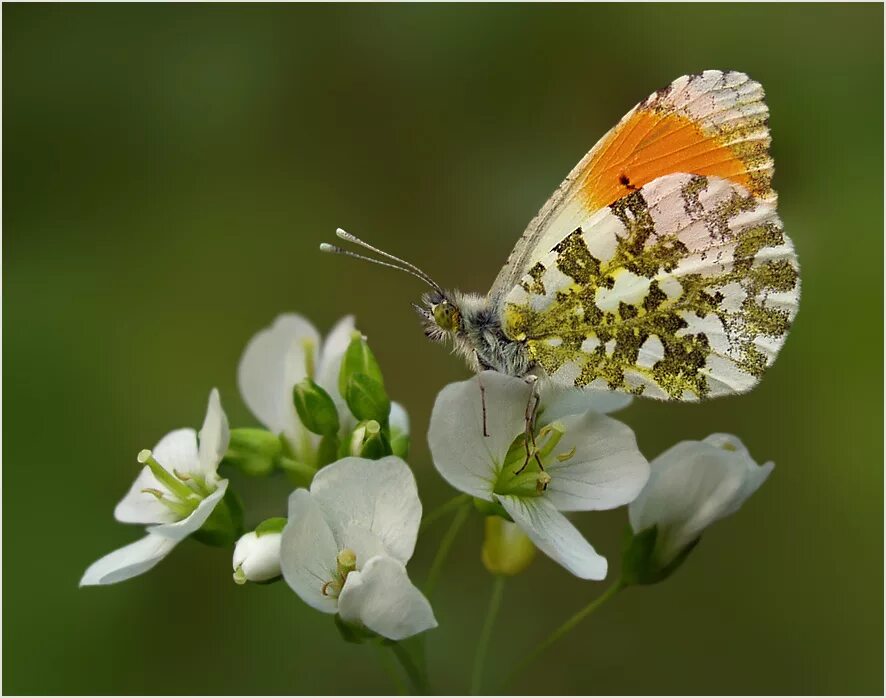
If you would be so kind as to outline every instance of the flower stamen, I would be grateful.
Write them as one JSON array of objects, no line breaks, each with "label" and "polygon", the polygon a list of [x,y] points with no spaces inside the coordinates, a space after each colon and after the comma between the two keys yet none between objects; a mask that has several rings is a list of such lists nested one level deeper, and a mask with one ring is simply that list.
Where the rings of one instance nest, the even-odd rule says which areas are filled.
[{"label": "flower stamen", "polygon": [[148,466],[155,478],[162,484],[174,495],[184,502],[192,498],[194,494],[192,490],[179,479],[167,471],[154,457],[152,453],[149,449],[144,449],[138,453],[137,458],[138,462]]}]

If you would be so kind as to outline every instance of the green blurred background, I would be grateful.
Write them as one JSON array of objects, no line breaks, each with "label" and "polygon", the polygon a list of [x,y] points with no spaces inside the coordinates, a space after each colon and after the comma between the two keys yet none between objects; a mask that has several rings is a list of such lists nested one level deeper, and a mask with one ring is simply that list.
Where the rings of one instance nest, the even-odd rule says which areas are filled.
[{"label": "green blurred background", "polygon": [[[5,693],[386,693],[394,690],[373,647],[343,645],[330,619],[307,608],[283,584],[240,588],[231,583],[230,552],[187,541],[149,575],[112,587],[77,590],[79,576],[92,560],[138,537],[140,530],[115,523],[111,512],[138,470],[134,455],[173,427],[200,424],[209,388],[218,385],[233,425],[255,424],[236,391],[235,366],[247,340],[282,311],[301,311],[325,331],[341,314],[355,313],[385,369],[390,392],[410,409],[415,437],[412,461],[427,510],[452,495],[430,465],[424,435],[435,392],[467,374],[460,362],[424,340],[409,304],[423,289],[411,277],[317,253],[340,225],[416,262],[446,285],[484,292],[524,226],[577,160],[637,101],[682,74],[715,67],[744,70],[762,82],[768,93],[782,218],[798,249],[805,283],[799,318],[779,360],[757,391],[695,407],[638,401],[623,413],[650,458],[676,441],[725,430],[742,436],[755,458],[776,461],[774,475],[738,515],[715,526],[676,576],[657,587],[628,590],[525,674],[517,690],[528,693],[881,693],[883,689],[883,452],[882,448],[883,8],[879,5],[567,5],[563,6],[4,5],[3,10],[3,401],[3,664]],[[490,580],[479,563],[481,520],[475,516],[459,539],[434,603],[441,627],[427,637],[433,683],[442,692],[464,692]],[[509,582],[490,657],[489,679],[498,679],[525,650],[604,587],[576,579],[541,556],[526,574]],[[616,568],[626,511],[580,516],[579,525]],[[285,482],[237,482],[253,524],[285,506]],[[444,526],[437,525],[420,543],[410,574],[422,581]]]}]

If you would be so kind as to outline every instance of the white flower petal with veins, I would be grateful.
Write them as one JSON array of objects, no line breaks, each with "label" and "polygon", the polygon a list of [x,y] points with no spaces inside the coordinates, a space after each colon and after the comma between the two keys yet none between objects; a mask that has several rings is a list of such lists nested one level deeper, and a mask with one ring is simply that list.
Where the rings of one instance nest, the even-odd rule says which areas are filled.
[{"label": "white flower petal with veins", "polygon": [[735,512],[765,481],[774,467],[773,462],[758,466],[740,440],[733,436],[724,434],[712,434],[702,441],[686,441],[678,443],[652,461],[649,481],[641,493],[629,508],[630,523],[635,534],[657,525],[656,556],[662,565],[668,564],[687,546],[697,539],[707,527],[716,521]]},{"label": "white flower petal with veins", "polygon": [[[447,385],[438,395],[432,412],[428,436],[428,440],[434,463],[441,475],[454,487],[475,497],[491,501],[492,486],[502,463],[514,439],[524,431],[526,407],[530,394],[530,387],[525,381],[491,371],[487,371],[472,379]],[[487,437],[483,434],[484,416],[483,412],[484,395],[486,408],[485,420]]]},{"label": "white flower petal with veins", "polygon": [[80,586],[103,585],[116,583],[139,575],[151,569],[165,557],[176,545],[177,541],[150,534],[133,543],[111,552],[92,564],[86,571],[80,581]]},{"label": "white flower petal with veins", "polygon": [[[421,516],[421,507],[413,475],[404,461],[393,456],[376,461],[360,458],[345,458],[321,469],[312,482],[310,490],[298,489],[290,496],[288,521],[282,533],[280,556],[284,579],[300,598],[315,609],[328,613],[338,613],[344,622],[364,626],[388,639],[399,640],[436,626],[429,602],[409,580],[404,564],[412,556]],[[351,561],[342,564],[342,556]]]},{"label": "white flower petal with veins", "polygon": [[275,434],[284,433],[297,442],[303,431],[292,402],[292,387],[306,377],[306,345],[312,345],[316,353],[320,348],[320,336],[312,324],[296,313],[277,316],[272,326],[261,331],[252,337],[242,355],[238,369],[238,384],[244,400],[249,408],[262,424]]},{"label": "white flower petal with veins", "polygon": [[437,623],[428,600],[410,581],[404,565],[391,557],[378,556],[370,559],[362,569],[349,575],[339,598],[339,611],[341,618],[347,622],[358,623],[389,639],[397,641],[436,627]]},{"label": "white flower petal with veins", "polygon": [[541,497],[529,498],[495,495],[497,499],[515,522],[540,550],[581,579],[600,580],[605,578],[608,566],[606,559],[598,554],[583,536],[565,516],[558,511],[552,503]]},{"label": "white flower petal with veins", "polygon": [[[512,453],[507,465],[514,473],[503,472],[504,462],[515,439],[525,432],[527,408],[532,389],[525,380],[487,371],[467,381],[450,384],[439,393],[432,412],[428,439],[435,467],[450,484],[473,497],[499,503],[536,546],[575,575],[585,579],[603,579],[608,568],[605,561],[561,512],[611,509],[628,503],[638,495],[649,477],[649,464],[639,451],[631,428],[600,413],[630,403],[629,395],[605,401],[592,391],[563,390],[540,384],[535,441],[544,469],[536,486],[524,476]],[[537,470],[536,460],[530,459],[524,466]],[[484,399],[486,432],[484,436]]]}]

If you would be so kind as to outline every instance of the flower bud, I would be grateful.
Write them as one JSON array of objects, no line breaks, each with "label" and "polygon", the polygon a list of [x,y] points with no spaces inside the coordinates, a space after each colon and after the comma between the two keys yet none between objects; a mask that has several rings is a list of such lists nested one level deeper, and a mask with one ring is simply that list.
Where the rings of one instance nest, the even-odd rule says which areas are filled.
[{"label": "flower bud", "polygon": [[683,561],[698,541],[706,528],[716,521],[737,511],[747,498],[760,487],[774,467],[771,462],[759,467],[737,437],[721,434],[714,434],[699,442],[689,441],[679,443],[651,462],[651,476],[638,498],[628,506],[632,535],[625,549],[623,560],[623,575],[625,583],[646,584],[661,581],[672,573]]},{"label": "flower bud", "polygon": [[518,574],[527,568],[534,558],[536,551],[535,547],[531,541],[520,529],[517,525],[498,516],[488,516],[485,520],[485,534],[481,552],[481,558],[484,565],[489,572],[493,574],[512,576]]},{"label": "flower bud", "polygon": [[352,376],[359,374],[365,375],[382,385],[384,383],[382,374],[379,364],[370,349],[366,340],[359,332],[355,330],[350,343],[344,354],[339,375],[339,391],[344,397],[347,393],[348,384]]},{"label": "flower bud", "polygon": [[233,555],[234,581],[239,584],[243,584],[248,581],[257,582],[265,582],[281,576],[280,558],[281,532],[287,520],[283,518],[274,518],[266,521],[259,525],[256,530],[245,534],[237,541]]},{"label": "flower bud", "polygon": [[293,388],[293,402],[301,423],[312,433],[324,436],[337,434],[339,427],[339,416],[334,402],[326,391],[309,378],[305,379]]},{"label": "flower bud", "polygon": [[379,423],[374,420],[369,420],[359,423],[350,436],[348,451],[350,455],[376,460],[392,454],[390,443]]},{"label": "flower bud", "polygon": [[266,430],[254,428],[240,428],[231,430],[228,448],[222,463],[231,466],[250,476],[264,476],[270,474],[274,469],[275,460],[279,457],[282,451],[282,445],[278,436]]},{"label": "flower bud", "polygon": [[385,391],[383,384],[366,374],[358,373],[350,376],[344,396],[351,413],[359,420],[374,420],[386,426],[391,408],[390,400]]}]

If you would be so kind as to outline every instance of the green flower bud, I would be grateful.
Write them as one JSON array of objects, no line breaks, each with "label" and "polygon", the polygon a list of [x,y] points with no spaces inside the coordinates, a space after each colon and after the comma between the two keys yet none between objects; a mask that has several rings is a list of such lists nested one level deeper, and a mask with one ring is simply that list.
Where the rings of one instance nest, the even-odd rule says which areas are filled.
[{"label": "green flower bud", "polygon": [[368,459],[377,460],[391,454],[392,452],[390,444],[378,422],[374,420],[369,420],[363,426],[363,440],[360,446],[359,453],[360,456]]},{"label": "green flower bud", "polygon": [[384,384],[382,373],[379,364],[370,349],[365,339],[359,332],[355,330],[350,343],[343,357],[339,377],[339,390],[342,396],[346,395],[349,382],[352,376],[356,374],[363,374],[373,379],[380,385]]},{"label": "green flower bud", "polygon": [[390,400],[385,391],[383,384],[367,374],[357,373],[350,376],[345,393],[345,399],[352,414],[359,420],[374,420],[383,425],[387,425],[391,407]]},{"label": "green flower bud", "polygon": [[484,565],[489,572],[493,574],[512,576],[518,574],[527,568],[534,558],[536,551],[535,547],[531,541],[516,524],[505,520],[497,516],[488,516],[485,521],[485,534],[481,552],[481,558]]},{"label": "green flower bud", "polygon": [[657,533],[657,526],[653,526],[636,534],[628,527],[622,559],[621,582],[626,585],[648,585],[663,581],[676,571],[682,564],[700,540],[699,537],[683,549],[674,559],[664,566],[660,564],[655,553]]},{"label": "green flower bud", "polygon": [[293,388],[293,402],[301,423],[311,432],[323,436],[337,433],[339,429],[339,416],[334,402],[326,391],[309,378],[305,379]]},{"label": "green flower bud", "polygon": [[229,446],[221,465],[231,466],[250,476],[262,476],[269,475],[274,469],[274,462],[281,455],[282,445],[278,436],[266,430],[254,428],[240,428],[231,430]]}]

